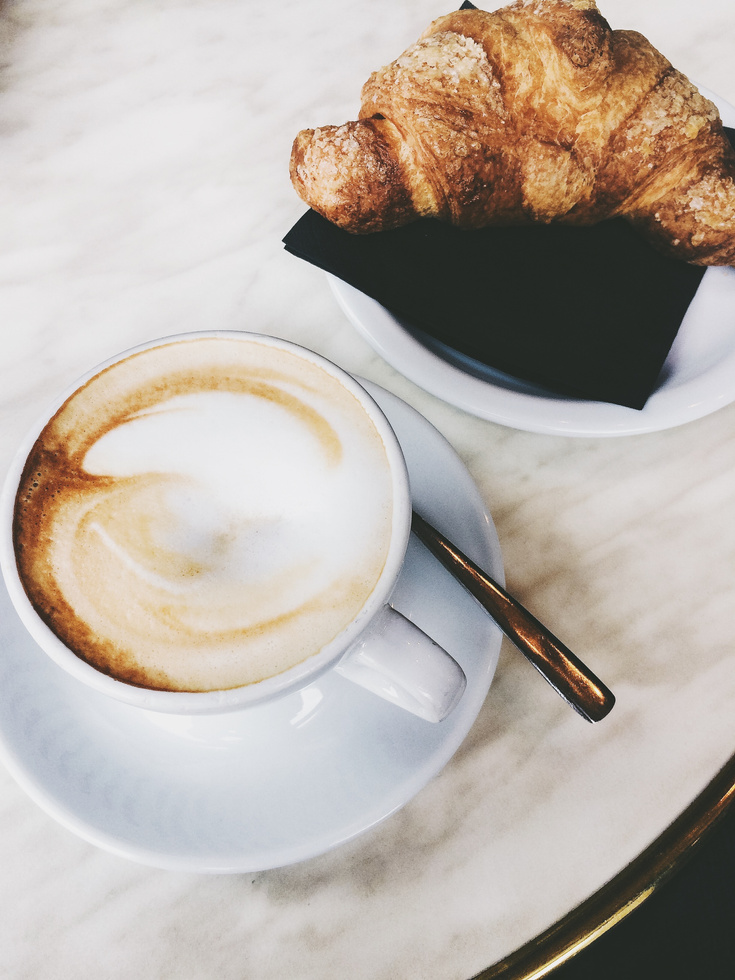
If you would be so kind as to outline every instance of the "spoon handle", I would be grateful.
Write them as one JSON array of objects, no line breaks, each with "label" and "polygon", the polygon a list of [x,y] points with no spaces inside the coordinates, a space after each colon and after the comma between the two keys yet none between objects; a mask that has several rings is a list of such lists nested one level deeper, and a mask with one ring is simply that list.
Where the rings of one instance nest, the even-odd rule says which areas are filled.
[{"label": "spoon handle", "polygon": [[588,721],[597,722],[609,713],[615,702],[614,695],[573,653],[552,634],[515,599],[432,526],[413,511],[412,530],[429,550],[483,606],[500,628],[559,694]]}]

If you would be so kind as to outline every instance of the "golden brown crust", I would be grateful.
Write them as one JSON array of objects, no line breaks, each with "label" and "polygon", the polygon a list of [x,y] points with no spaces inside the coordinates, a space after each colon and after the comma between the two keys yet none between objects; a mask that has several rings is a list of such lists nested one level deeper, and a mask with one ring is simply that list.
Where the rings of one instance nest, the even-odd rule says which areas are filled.
[{"label": "golden brown crust", "polygon": [[[291,160],[291,178],[297,190],[304,199],[311,195],[313,186],[319,186],[319,210],[330,220],[350,230],[365,232],[379,230],[387,225],[400,225],[417,217],[409,190],[410,176],[401,162],[400,141],[392,124],[382,120],[367,120],[305,131],[299,134],[294,143]],[[360,174],[360,193],[355,193],[354,181],[345,178],[354,173]]]},{"label": "golden brown crust", "polygon": [[735,154],[724,136],[718,112],[642,35],[631,31],[612,31],[592,0],[519,0],[499,11],[464,10],[439,18],[393,63],[373,73],[363,88],[359,122],[300,133],[294,145],[290,170],[296,190],[309,205],[345,229],[359,233],[395,227],[425,214],[463,227],[557,221],[587,225],[614,216],[626,217],[659,248],[690,262],[735,266]]}]

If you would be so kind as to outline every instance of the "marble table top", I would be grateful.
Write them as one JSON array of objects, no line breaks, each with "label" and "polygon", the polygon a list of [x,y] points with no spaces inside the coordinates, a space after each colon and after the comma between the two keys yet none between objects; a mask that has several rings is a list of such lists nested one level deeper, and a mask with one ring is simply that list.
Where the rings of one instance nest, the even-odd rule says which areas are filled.
[{"label": "marble table top", "polygon": [[[248,874],[206,876],[134,863],[95,846],[58,824],[0,769],[0,972],[9,977],[314,978],[464,980],[503,960],[583,902],[646,848],[711,781],[735,749],[732,571],[735,557],[735,403],[674,429],[620,438],[568,438],[505,427],[464,412],[400,375],[357,334],[335,301],[324,275],[285,252],[280,239],[304,210],[289,182],[287,165],[292,139],[301,128],[354,118],[361,85],[371,71],[396,57],[446,7],[435,0],[321,0],[255,4],[234,0],[66,0],[13,0],[0,5],[0,379],[0,472],[47,401],[94,364],[129,346],[170,334],[211,328],[265,332],[302,343],[399,396],[434,425],[464,461],[497,528],[509,588],[609,684],[618,697],[613,714],[590,727],[558,699],[506,640],[489,694],[464,743],[444,769],[401,810],[353,841],[300,864]],[[600,6],[613,27],[637,28],[696,82],[735,105],[735,41],[730,0],[609,0]]]}]

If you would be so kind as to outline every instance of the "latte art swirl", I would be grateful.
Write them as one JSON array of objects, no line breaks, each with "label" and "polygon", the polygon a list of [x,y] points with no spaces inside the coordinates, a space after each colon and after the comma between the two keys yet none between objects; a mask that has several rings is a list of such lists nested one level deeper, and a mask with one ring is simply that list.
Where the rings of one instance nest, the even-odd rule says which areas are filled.
[{"label": "latte art swirl", "polygon": [[354,395],[324,369],[289,352],[248,339],[219,338],[183,340],[134,354],[102,371],[71,396],[41,432],[28,458],[16,498],[14,536],[18,569],[26,592],[41,618],[76,654],[100,670],[142,687],[184,691],[222,690],[253,683],[285,671],[319,651],[355,618],[375,587],[384,566],[391,539],[392,479],[381,436]]}]

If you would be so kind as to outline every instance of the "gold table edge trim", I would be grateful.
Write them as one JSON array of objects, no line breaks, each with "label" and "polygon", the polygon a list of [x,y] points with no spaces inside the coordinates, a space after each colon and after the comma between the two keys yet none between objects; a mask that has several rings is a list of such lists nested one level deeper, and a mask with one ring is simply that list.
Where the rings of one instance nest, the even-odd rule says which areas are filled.
[{"label": "gold table edge trim", "polygon": [[472,980],[539,980],[571,958],[619,922],[640,905],[677,869],[692,855],[697,845],[735,800],[735,754],[677,819],[636,858],[596,892],[553,925],[508,956],[476,975]]}]

